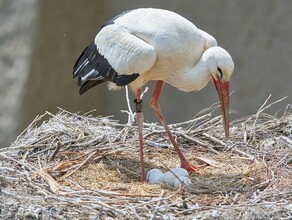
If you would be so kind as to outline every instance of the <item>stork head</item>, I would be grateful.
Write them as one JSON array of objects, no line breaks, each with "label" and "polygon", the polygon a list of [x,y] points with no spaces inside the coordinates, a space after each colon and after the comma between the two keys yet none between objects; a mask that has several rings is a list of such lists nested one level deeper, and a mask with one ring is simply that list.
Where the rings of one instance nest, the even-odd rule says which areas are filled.
[{"label": "stork head", "polygon": [[211,77],[217,81],[221,79],[221,81],[228,82],[229,82],[234,70],[234,63],[231,56],[230,55],[226,50],[218,46],[216,46],[210,48],[206,51],[210,62],[209,63],[209,69],[211,73]]},{"label": "stork head", "polygon": [[208,63],[208,67],[219,97],[223,119],[226,139],[230,138],[229,137],[229,82],[234,70],[234,63],[229,53],[224,49],[218,46],[214,46],[206,50],[204,54]]}]

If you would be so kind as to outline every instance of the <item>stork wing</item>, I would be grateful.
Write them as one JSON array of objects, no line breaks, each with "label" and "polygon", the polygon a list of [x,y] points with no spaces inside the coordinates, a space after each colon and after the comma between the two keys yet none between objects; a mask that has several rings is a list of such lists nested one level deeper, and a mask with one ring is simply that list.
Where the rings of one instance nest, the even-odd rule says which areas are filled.
[{"label": "stork wing", "polygon": [[78,77],[78,84],[80,87],[79,93],[81,94],[93,87],[103,82],[108,81],[115,83],[118,86],[125,86],[133,81],[142,74],[151,68],[155,62],[156,58],[156,53],[154,48],[149,44],[138,37],[130,33],[122,27],[115,24],[104,27],[97,35],[94,41],[90,43],[77,60],[73,69],[73,78]]}]

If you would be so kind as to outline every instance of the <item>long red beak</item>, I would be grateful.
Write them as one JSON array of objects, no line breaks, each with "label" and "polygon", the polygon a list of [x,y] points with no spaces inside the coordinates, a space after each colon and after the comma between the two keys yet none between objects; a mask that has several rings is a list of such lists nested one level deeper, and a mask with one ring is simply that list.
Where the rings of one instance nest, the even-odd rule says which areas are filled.
[{"label": "long red beak", "polygon": [[218,80],[214,79],[213,76],[212,76],[214,84],[216,88],[220,100],[221,108],[223,119],[225,134],[226,139],[230,138],[229,137],[229,83],[228,81],[224,81],[219,78]]}]

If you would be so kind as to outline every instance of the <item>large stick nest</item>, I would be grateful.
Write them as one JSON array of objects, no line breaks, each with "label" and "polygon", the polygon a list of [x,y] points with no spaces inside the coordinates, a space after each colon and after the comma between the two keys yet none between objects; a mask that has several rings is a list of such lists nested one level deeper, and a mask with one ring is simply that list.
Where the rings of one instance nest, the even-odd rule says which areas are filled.
[{"label": "large stick nest", "polygon": [[[189,121],[170,125],[171,130],[189,160],[194,164],[206,163],[210,165],[201,170],[201,175],[191,176],[192,185],[189,189],[182,186],[178,189],[163,185],[151,185],[140,182],[139,149],[137,139],[137,129],[136,125],[120,124],[109,117],[94,117],[89,113],[82,115],[61,110],[56,114],[47,113],[36,118],[9,148],[0,149],[0,200],[0,219],[89,219],[248,219],[292,219],[292,193],[291,189],[292,159],[292,108],[289,104],[285,111],[273,116],[263,112],[278,100],[268,105],[266,100],[256,114],[235,120],[231,124],[231,140],[225,141],[221,116],[215,116],[217,104],[201,112],[193,119]],[[144,123],[144,131],[146,172],[153,168],[158,168],[164,171],[180,166],[180,162],[168,139],[163,127],[155,123]]]}]

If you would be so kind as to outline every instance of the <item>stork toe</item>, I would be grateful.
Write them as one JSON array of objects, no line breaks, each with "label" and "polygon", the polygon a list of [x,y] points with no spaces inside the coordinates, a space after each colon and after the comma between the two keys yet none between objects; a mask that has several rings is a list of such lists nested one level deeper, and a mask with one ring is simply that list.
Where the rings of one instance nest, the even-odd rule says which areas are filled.
[{"label": "stork toe", "polygon": [[187,170],[189,174],[195,174],[199,175],[202,173],[200,172],[199,171],[199,170],[207,166],[209,164],[198,165],[194,165],[190,164],[187,160],[186,162],[182,162],[181,165],[181,167]]}]

